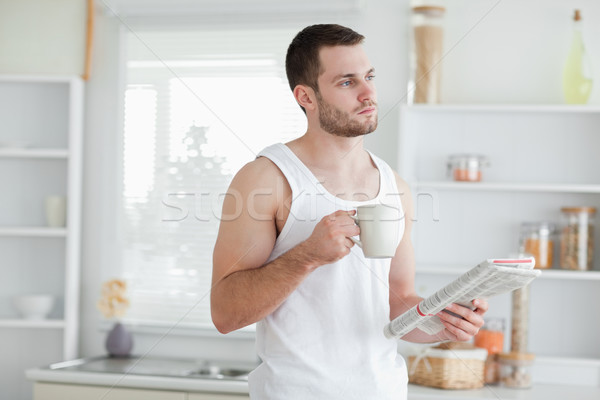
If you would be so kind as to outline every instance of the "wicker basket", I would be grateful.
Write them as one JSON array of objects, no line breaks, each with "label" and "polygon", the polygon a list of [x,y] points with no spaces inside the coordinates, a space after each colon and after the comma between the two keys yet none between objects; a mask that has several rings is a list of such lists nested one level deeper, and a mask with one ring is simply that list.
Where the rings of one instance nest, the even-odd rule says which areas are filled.
[{"label": "wicker basket", "polygon": [[484,386],[484,366],[487,353],[486,349],[479,349],[469,344],[454,342],[428,348],[420,355],[408,356],[409,382],[420,385],[445,389],[476,389]]}]

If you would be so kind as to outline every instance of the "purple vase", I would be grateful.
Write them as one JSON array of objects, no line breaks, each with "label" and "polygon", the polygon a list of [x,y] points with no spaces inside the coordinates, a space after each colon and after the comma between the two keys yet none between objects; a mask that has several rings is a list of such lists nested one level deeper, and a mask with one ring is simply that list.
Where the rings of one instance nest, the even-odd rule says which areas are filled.
[{"label": "purple vase", "polygon": [[119,322],[117,322],[108,334],[105,344],[106,349],[111,357],[125,357],[129,356],[133,347],[133,338],[131,333],[125,329],[125,327]]}]

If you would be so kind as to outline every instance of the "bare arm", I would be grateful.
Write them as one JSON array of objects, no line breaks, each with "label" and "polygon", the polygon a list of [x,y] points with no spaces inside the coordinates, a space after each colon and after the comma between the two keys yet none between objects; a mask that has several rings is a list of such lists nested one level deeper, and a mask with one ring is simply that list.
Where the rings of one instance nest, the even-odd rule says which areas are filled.
[{"label": "bare arm", "polygon": [[[414,219],[414,205],[408,184],[396,175],[397,186],[401,196],[402,204],[405,215],[405,232],[402,240],[391,263],[389,282],[390,286],[390,318],[393,319],[411,308],[423,299],[416,294],[414,288],[415,266],[414,250],[411,239],[412,223]],[[478,331],[483,324],[483,314],[488,310],[488,302],[482,299],[474,300],[475,311],[452,303],[447,309],[463,317],[461,318],[442,312],[438,314],[446,329],[435,335],[430,335],[416,328],[401,338],[404,340],[419,343],[427,343],[447,340],[460,341],[470,340]]]},{"label": "bare arm", "polygon": [[266,263],[274,247],[277,235],[278,219],[281,227],[288,215],[292,192],[282,173],[269,159],[260,158],[245,166],[234,178],[224,202],[223,213],[213,257],[213,273],[211,297],[211,312],[214,324],[220,332],[226,333],[259,321],[274,311],[312,271],[322,265],[337,261],[348,254],[353,244],[348,237],[358,234],[358,228],[347,211],[339,211],[323,218],[317,225],[309,238],[273,261]]},{"label": "bare arm", "polygon": [[423,299],[416,294],[414,289],[415,269],[415,259],[414,250],[411,238],[412,224],[414,217],[414,211],[412,198],[407,184],[396,175],[396,182],[401,198],[404,214],[405,228],[402,239],[391,262],[389,279],[390,291],[390,319],[393,319],[411,308]]}]

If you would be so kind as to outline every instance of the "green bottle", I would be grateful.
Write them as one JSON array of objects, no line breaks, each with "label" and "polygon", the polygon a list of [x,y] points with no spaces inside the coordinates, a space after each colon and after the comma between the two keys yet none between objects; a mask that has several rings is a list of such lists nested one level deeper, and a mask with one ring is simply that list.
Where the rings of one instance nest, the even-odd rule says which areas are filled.
[{"label": "green bottle", "polygon": [[563,75],[563,88],[566,104],[586,104],[592,89],[592,68],[583,43],[581,14],[579,10],[575,10],[573,28],[573,37],[571,47],[565,65]]}]

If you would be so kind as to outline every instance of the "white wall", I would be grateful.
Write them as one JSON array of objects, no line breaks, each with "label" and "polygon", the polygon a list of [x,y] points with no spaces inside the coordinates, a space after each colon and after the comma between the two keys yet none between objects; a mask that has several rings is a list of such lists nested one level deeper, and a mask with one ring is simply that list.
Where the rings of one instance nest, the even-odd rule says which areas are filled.
[{"label": "white wall", "polygon": [[364,15],[359,32],[366,36],[365,46],[371,62],[376,69],[376,80],[378,91],[379,115],[378,130],[366,138],[366,146],[393,166],[397,165],[396,154],[399,108],[399,104],[406,103],[406,91],[408,75],[408,64],[406,55],[408,50],[408,23],[409,1],[379,0],[375,1],[366,1]]},{"label": "white wall", "polygon": [[506,103],[533,104],[563,104],[562,71],[572,37],[572,15],[575,8],[582,9],[585,41],[597,82],[589,100],[589,104],[600,104],[600,41],[592,39],[600,37],[600,2],[592,0],[412,0],[391,1],[369,0],[365,2],[365,13],[361,30],[367,37],[366,46],[377,73],[380,109],[380,126],[377,133],[367,138],[367,146],[396,166],[396,132],[398,125],[398,104],[406,102],[408,67],[406,55],[409,50],[408,33],[410,20],[408,13],[411,4],[430,3],[443,4],[446,8],[444,42],[444,58],[441,64],[442,82],[442,102],[456,104]]},{"label": "white wall", "polygon": [[[575,7],[582,10],[585,37],[597,81],[600,77],[600,43],[597,39],[600,35],[600,3],[594,0],[451,0],[446,2],[448,6],[444,48],[442,98],[445,103],[518,103],[551,104],[562,103],[562,71],[573,33],[571,20]],[[600,104],[600,92],[596,87],[590,99],[590,103]]]},{"label": "white wall", "polygon": [[54,0],[50,1],[38,0],[0,0],[0,73],[25,74],[72,74],[79,75],[83,73],[84,67],[86,40],[86,0]]},{"label": "white wall", "polygon": [[106,278],[106,270],[111,270],[111,266],[116,265],[117,230],[115,224],[115,207],[118,197],[116,184],[119,178],[117,166],[119,143],[119,133],[120,74],[118,62],[120,52],[119,41],[119,21],[104,17],[103,7],[97,6],[96,14],[94,51],[92,59],[91,76],[86,87],[85,124],[84,133],[84,155],[82,253],[81,288],[81,332],[80,345],[84,356],[103,353],[103,338],[105,334],[98,332],[99,316],[95,304],[99,296],[100,285]]}]

